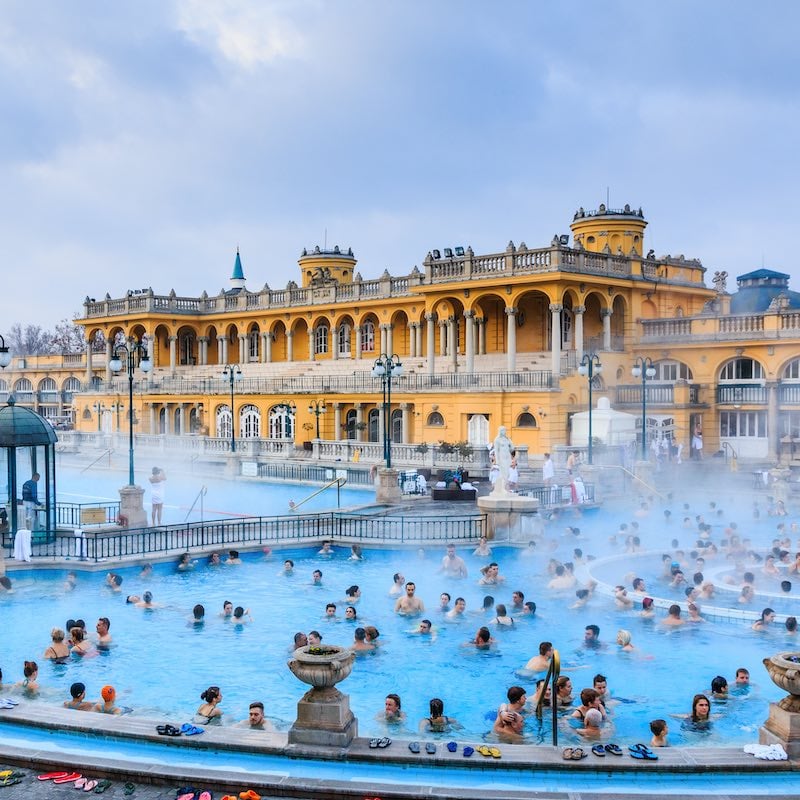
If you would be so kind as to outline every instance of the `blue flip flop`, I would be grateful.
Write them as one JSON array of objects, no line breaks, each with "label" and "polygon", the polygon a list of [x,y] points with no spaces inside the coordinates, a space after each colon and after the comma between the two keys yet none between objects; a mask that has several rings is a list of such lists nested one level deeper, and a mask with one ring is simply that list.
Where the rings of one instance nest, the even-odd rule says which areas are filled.
[{"label": "blue flip flop", "polygon": [[435,743],[429,742],[425,744],[425,749],[427,754],[435,754],[437,749],[437,747]]},{"label": "blue flip flop", "polygon": [[635,750],[631,749],[630,752],[630,756],[635,759],[644,760],[658,760],[658,756],[650,751]]},{"label": "blue flip flop", "polygon": [[463,756],[466,757],[471,757],[474,753],[474,748],[468,745],[464,747],[463,752]]},{"label": "blue flip flop", "polygon": [[449,741],[446,746],[449,752],[455,753],[458,749],[458,744],[454,741]]},{"label": "blue flip flop", "polygon": [[188,736],[201,734],[204,733],[204,729],[195,726],[195,725],[188,723],[184,723],[181,727],[180,732],[183,734]]},{"label": "blue flip flop", "polygon": [[408,744],[408,746],[409,750],[413,753],[417,754],[420,753],[420,746],[418,742],[414,741],[413,741]]}]

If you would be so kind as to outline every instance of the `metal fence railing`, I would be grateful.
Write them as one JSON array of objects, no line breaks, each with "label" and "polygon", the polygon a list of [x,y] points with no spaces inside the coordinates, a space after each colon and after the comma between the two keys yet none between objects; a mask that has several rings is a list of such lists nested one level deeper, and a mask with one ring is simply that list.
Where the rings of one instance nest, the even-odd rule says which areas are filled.
[{"label": "metal fence railing", "polygon": [[[324,483],[331,481],[336,477],[336,470],[330,467],[298,464],[274,463],[264,463],[257,466],[258,477]],[[347,472],[347,483],[359,486],[371,486],[375,483],[370,476],[369,468],[359,470],[348,464],[344,464],[342,468]]]},{"label": "metal fence railing", "polygon": [[[546,508],[561,507],[567,505],[572,505],[572,492],[570,484],[555,486],[542,486],[525,487],[518,492],[525,496],[534,498],[538,500],[540,507]],[[595,499],[595,485],[590,483],[584,483],[585,492],[584,503],[594,503]]]},{"label": "metal fence railing", "polygon": [[[75,558],[88,561],[111,561],[140,556],[180,554],[185,552],[273,545],[304,545],[326,539],[384,542],[394,544],[423,544],[431,541],[458,540],[476,540],[485,535],[486,521],[484,515],[442,516],[413,516],[391,515],[375,517],[364,514],[326,512],[317,514],[243,518],[189,523],[131,530],[60,532],[56,535],[32,541],[32,557]],[[2,544],[8,556],[13,550],[13,536],[5,535]]]}]

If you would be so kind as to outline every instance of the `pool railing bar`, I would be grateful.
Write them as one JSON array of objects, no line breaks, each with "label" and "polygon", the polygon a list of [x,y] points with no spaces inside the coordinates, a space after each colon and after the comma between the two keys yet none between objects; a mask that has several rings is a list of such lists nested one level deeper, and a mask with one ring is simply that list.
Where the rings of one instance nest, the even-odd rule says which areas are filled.
[{"label": "pool railing bar", "polygon": [[324,483],[328,483],[336,478],[336,470],[340,468],[347,470],[347,482],[354,485],[368,487],[374,486],[374,482],[369,469],[357,469],[348,463],[336,468],[312,465],[277,463],[259,463],[257,467],[257,477],[293,481]]},{"label": "pool railing bar", "polygon": [[[335,512],[323,512],[315,514],[243,518],[187,523],[148,528],[108,531],[59,532],[55,537],[33,538],[31,555],[38,558],[73,559],[96,562],[143,556],[175,554],[216,549],[295,545],[304,546],[326,539],[393,544],[422,544],[447,541],[474,541],[486,534],[486,517],[481,515],[447,516],[385,516],[375,517]],[[3,543],[7,558],[13,554],[13,537],[5,536]]]}]

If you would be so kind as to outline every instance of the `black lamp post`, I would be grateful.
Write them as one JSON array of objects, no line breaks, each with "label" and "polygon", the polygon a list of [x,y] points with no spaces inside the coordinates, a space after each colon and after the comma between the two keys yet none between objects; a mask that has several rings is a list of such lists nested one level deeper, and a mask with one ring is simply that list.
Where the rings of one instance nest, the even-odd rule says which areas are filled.
[{"label": "black lamp post", "polygon": [[93,404],[93,408],[97,414],[97,431],[100,432],[101,430],[101,414],[105,411],[105,407],[103,403],[98,401]]},{"label": "black lamp post", "polygon": [[127,367],[129,387],[129,412],[128,416],[129,422],[129,485],[134,487],[134,436],[133,427],[134,423],[133,406],[133,381],[137,355],[139,359],[139,367],[145,374],[150,372],[152,366],[146,344],[131,337],[127,342],[115,345],[109,366],[113,372],[119,373],[123,365],[122,359],[123,355],[127,362]]},{"label": "black lamp post", "polygon": [[222,374],[222,378],[228,380],[230,387],[231,409],[231,453],[235,452],[236,448],[235,439],[235,424],[234,401],[234,383],[242,380],[242,371],[239,365],[226,364],[223,368]]},{"label": "black lamp post", "polygon": [[656,371],[654,364],[651,358],[644,356],[640,356],[635,360],[635,364],[631,371],[633,377],[637,378],[641,377],[642,387],[641,396],[642,394],[642,460],[646,462],[648,455],[647,456],[646,398],[646,388],[647,380],[655,377]]},{"label": "black lamp post", "polygon": [[593,408],[592,401],[593,379],[596,374],[600,374],[602,370],[602,366],[598,354],[592,353],[585,353],[578,368],[579,375],[587,376],[588,382],[588,464],[592,466],[592,449],[593,445],[592,426],[592,420]]},{"label": "black lamp post", "polygon": [[325,404],[325,400],[310,401],[308,408],[309,413],[314,414],[316,418],[316,439],[320,440],[320,415],[321,415],[327,412],[327,408]]},{"label": "black lamp post", "polygon": [[0,342],[3,344],[0,344],[0,368],[4,368],[3,369],[9,365],[11,361],[11,354],[8,348],[5,343],[4,337],[0,334]]},{"label": "black lamp post", "polygon": [[384,423],[383,427],[384,455],[387,469],[391,467],[391,439],[390,435],[391,425],[391,384],[393,376],[397,378],[402,377],[403,367],[397,354],[390,356],[384,353],[373,363],[372,376],[381,378],[383,393]]}]

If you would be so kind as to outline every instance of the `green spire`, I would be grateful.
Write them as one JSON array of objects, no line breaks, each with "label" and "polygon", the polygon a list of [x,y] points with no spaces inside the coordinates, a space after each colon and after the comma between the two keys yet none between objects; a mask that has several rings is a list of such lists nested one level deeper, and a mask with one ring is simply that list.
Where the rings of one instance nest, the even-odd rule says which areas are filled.
[{"label": "green spire", "polygon": [[231,275],[231,280],[244,280],[244,277],[242,265],[240,257],[239,249],[237,246],[237,252],[232,277]]}]

